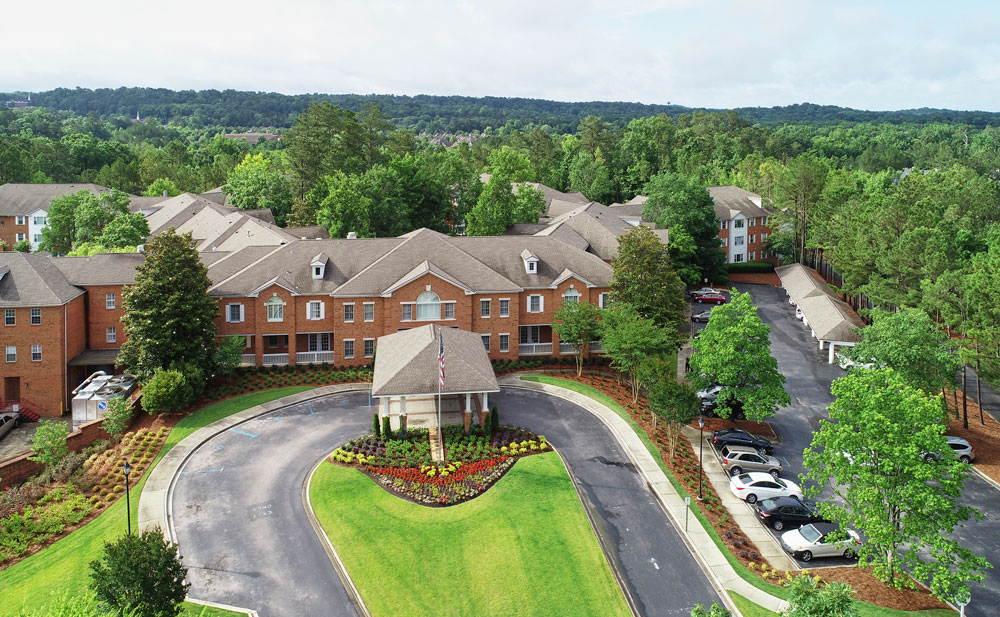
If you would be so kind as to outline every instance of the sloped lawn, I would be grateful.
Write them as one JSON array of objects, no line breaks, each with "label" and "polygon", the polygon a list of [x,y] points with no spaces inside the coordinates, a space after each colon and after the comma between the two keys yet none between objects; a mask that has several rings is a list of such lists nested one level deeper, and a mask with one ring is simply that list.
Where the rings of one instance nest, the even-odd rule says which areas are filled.
[{"label": "sloped lawn", "polygon": [[357,470],[323,462],[313,477],[310,492],[313,507],[374,617],[410,617],[450,615],[485,615],[609,617],[630,615],[621,592],[602,553],[572,483],[558,455],[552,452],[523,458],[496,485],[474,500],[444,508],[431,508],[411,503],[390,494]]}]

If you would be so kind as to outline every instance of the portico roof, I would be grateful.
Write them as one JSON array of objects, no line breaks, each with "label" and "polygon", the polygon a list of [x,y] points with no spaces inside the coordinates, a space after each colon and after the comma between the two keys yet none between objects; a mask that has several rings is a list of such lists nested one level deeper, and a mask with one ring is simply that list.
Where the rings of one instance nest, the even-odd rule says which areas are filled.
[{"label": "portico roof", "polygon": [[864,323],[856,317],[847,304],[835,296],[826,283],[814,276],[810,270],[801,264],[794,264],[779,267],[775,269],[791,299],[799,306],[818,340],[825,341],[833,341],[839,343],[855,343],[861,340],[855,329],[864,327]]}]

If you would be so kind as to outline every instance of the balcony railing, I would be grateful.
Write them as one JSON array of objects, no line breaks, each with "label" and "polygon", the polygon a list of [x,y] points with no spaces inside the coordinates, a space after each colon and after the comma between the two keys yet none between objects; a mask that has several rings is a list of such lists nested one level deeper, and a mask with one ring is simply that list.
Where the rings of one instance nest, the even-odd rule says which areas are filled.
[{"label": "balcony railing", "polygon": [[559,343],[559,350],[560,354],[571,354],[575,353],[574,345],[570,343]]},{"label": "balcony railing", "polygon": [[592,353],[604,353],[603,348],[600,341],[592,341],[589,345],[589,351]]},{"label": "balcony railing", "polygon": [[537,355],[552,354],[552,342],[548,343],[525,343],[519,344],[519,355]]},{"label": "balcony railing", "polygon": [[335,355],[333,351],[318,351],[314,352],[296,352],[296,364],[319,363],[333,363]]},{"label": "balcony railing", "polygon": [[256,354],[251,353],[249,354],[241,354],[241,366],[256,366]]},{"label": "balcony railing", "polygon": [[263,354],[262,366],[287,365],[289,360],[289,353],[279,353],[277,354]]}]

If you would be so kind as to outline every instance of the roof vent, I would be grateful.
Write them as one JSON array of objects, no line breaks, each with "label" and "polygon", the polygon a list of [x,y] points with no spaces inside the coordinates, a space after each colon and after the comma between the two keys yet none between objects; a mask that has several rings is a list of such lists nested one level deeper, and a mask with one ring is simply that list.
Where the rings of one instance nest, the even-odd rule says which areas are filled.
[{"label": "roof vent", "polygon": [[346,237],[348,239],[357,239],[357,235],[356,232],[352,231],[350,233],[349,231]]}]

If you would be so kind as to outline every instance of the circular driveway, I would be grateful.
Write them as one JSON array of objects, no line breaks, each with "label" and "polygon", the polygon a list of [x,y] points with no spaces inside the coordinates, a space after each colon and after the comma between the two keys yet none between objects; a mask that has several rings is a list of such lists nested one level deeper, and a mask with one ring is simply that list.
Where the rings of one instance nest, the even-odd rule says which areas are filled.
[{"label": "circular driveway", "polygon": [[[310,523],[301,499],[304,482],[315,463],[345,441],[370,429],[374,407],[368,407],[368,393],[335,394],[275,410],[216,435],[195,450],[180,469],[172,490],[170,514],[189,576],[191,597],[254,609],[263,617],[282,616],[358,615]],[[710,604],[720,599],[670,521],[608,429],[588,411],[555,396],[508,387],[489,400],[499,408],[502,423],[520,425],[546,436],[567,462],[605,540],[611,558],[641,615],[688,615],[695,604]]]}]

